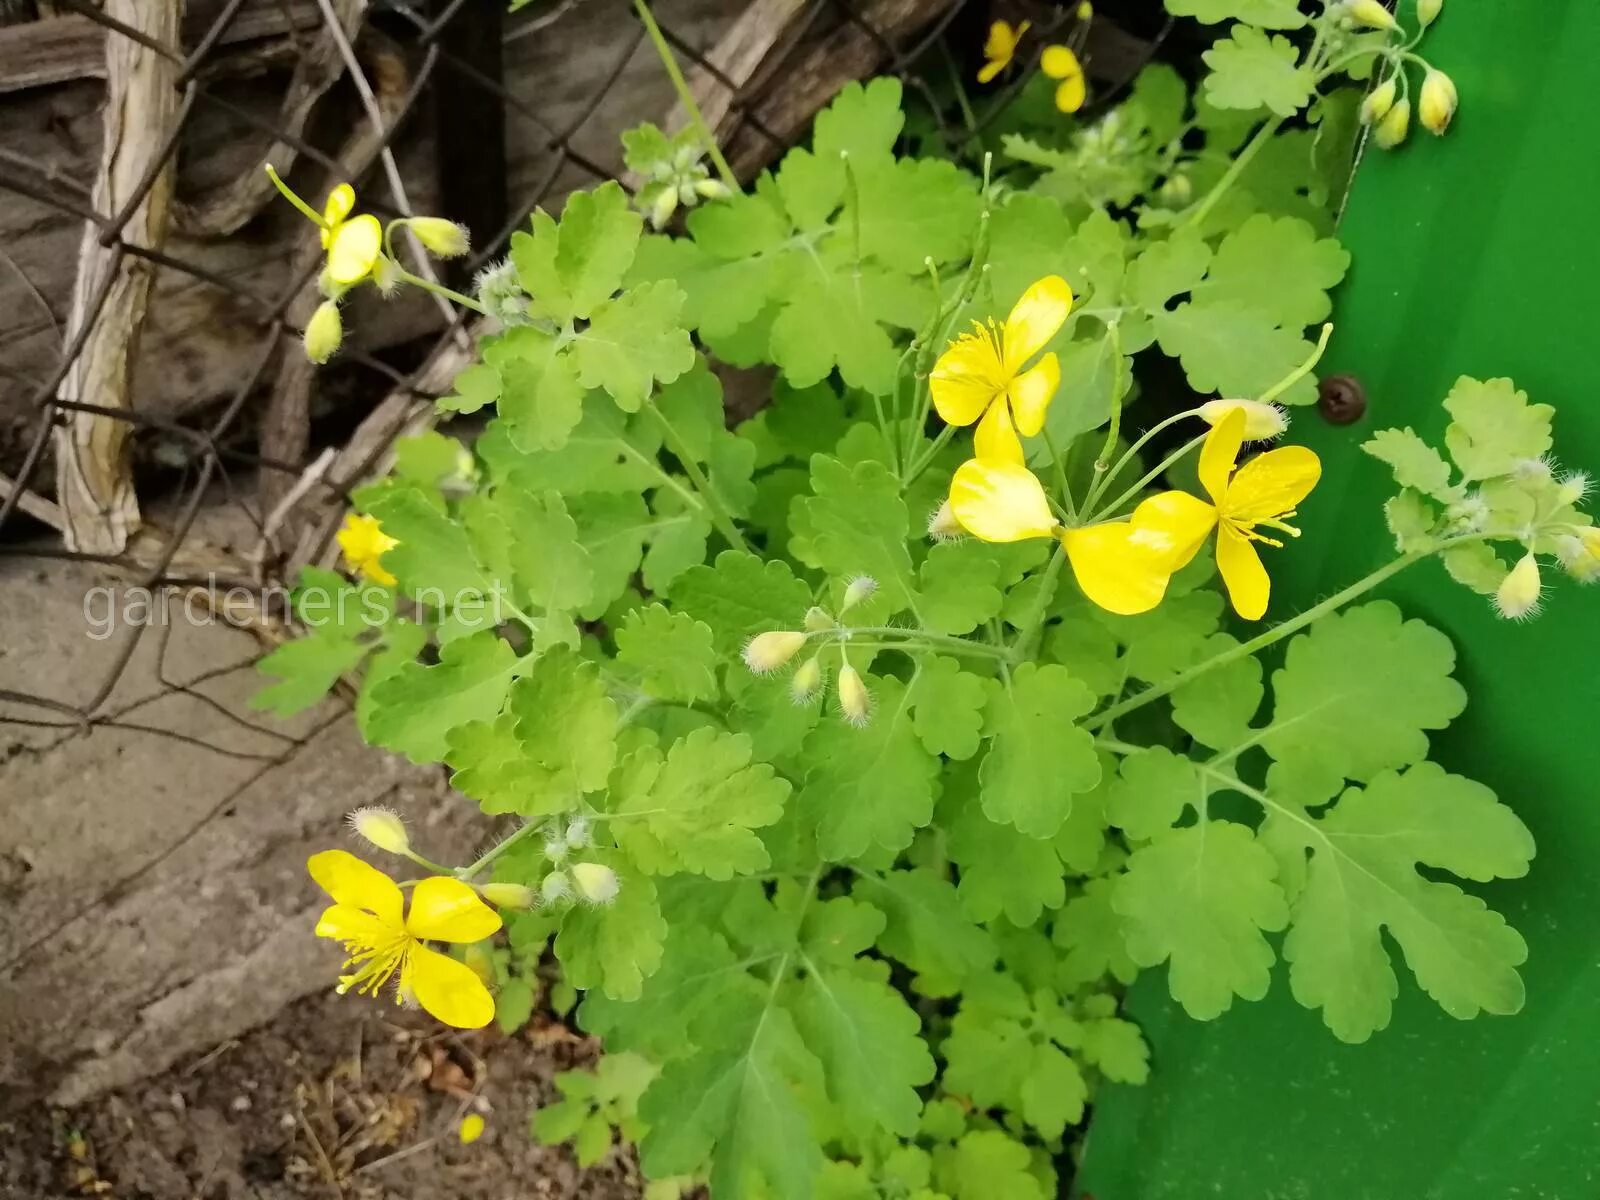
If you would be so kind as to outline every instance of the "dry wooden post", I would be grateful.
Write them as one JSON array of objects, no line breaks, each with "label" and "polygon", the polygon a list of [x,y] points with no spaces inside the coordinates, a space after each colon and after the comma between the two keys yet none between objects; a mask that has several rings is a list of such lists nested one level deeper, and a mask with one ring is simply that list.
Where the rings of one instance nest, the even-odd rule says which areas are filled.
[{"label": "dry wooden post", "polygon": [[[92,326],[59,391],[62,399],[109,409],[130,409],[133,367],[156,266],[100,244],[100,227],[86,223],[66,335],[69,346],[85,325]],[[179,110],[178,62],[129,37],[109,36],[106,42],[107,84],[101,164],[93,191],[93,206],[98,213],[115,215],[130,201],[159,156]],[[57,499],[66,520],[65,540],[69,549],[106,554],[119,554],[141,522],[128,459],[129,422],[105,415],[76,411],[56,434]],[[162,46],[178,48],[183,0],[105,0],[104,14],[142,32]],[[169,159],[119,233],[124,243],[155,249],[164,242],[173,186],[173,165]],[[113,271],[104,302],[97,315],[91,305]]]}]

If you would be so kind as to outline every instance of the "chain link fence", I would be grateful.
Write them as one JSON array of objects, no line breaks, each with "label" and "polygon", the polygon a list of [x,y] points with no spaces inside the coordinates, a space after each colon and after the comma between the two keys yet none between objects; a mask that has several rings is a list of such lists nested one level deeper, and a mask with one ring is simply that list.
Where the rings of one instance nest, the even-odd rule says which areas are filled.
[{"label": "chain link fence", "polygon": [[[0,544],[0,586],[48,560],[79,560],[132,588],[254,632],[263,651],[287,635],[283,588],[304,564],[325,562],[350,489],[385,468],[395,438],[428,426],[434,402],[469,359],[475,327],[432,297],[408,300],[400,318],[369,321],[383,336],[345,346],[334,369],[316,375],[301,354],[301,328],[317,301],[318,242],[270,189],[261,167],[271,160],[312,197],[342,178],[355,181],[363,208],[390,217],[425,211],[470,227],[476,252],[445,279],[459,286],[498,255],[534,206],[555,207],[567,191],[621,175],[616,133],[643,119],[669,125],[667,81],[627,0],[548,0],[509,11],[502,0],[186,0],[32,1],[35,20],[0,26],[0,113],[39,90],[104,78],[104,105],[80,115],[103,139],[82,156],[96,164],[88,180],[47,154],[0,145],[0,208],[17,205],[13,229],[53,224],[79,230],[69,297],[36,285],[16,241],[5,258],[14,334],[0,345]],[[882,72],[898,75],[954,145],[975,136],[970,125],[945,125],[951,77],[970,73],[992,13],[987,3],[946,0],[689,0],[659,5],[662,28],[738,172],[747,178],[805,133],[812,114],[846,81]],[[97,647],[92,672],[17,671],[40,648],[11,644],[0,657],[0,722],[52,743],[105,726],[190,742],[225,755],[281,762],[305,741],[205,696],[209,679],[250,668],[256,654],[185,676],[167,665],[172,621],[130,621]],[[143,715],[159,698],[183,691],[282,748],[255,753],[210,743]],[[1113,100],[1166,32],[1135,39],[1100,23],[1105,44],[1088,58],[1103,101]],[[158,638],[151,690],[129,698],[120,684],[142,640]],[[1029,15],[1044,34],[1079,19],[1066,8],[1043,6]],[[222,179],[207,148],[225,147],[239,170]],[[175,307],[191,316],[182,329],[152,330]],[[80,595],[51,596],[75,622]],[[210,175],[209,188],[186,200],[187,181]],[[284,237],[258,232],[277,221]]]}]

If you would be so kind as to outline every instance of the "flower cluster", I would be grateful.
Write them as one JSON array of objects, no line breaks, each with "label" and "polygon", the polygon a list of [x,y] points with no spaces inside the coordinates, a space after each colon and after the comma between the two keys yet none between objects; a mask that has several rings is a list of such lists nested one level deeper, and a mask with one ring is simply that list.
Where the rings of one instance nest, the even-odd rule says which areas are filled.
[{"label": "flower cluster", "polygon": [[822,690],[824,675],[824,655],[837,654],[839,660],[834,682],[840,715],[851,725],[864,726],[871,716],[871,697],[861,676],[849,660],[849,640],[855,631],[841,622],[842,616],[876,594],[878,583],[868,576],[858,576],[847,583],[836,614],[815,605],[806,613],[803,630],[779,630],[756,635],[746,643],[742,656],[746,665],[754,674],[767,675],[782,669],[815,639],[821,639],[819,649],[798,666],[790,680],[790,696],[797,705],[807,704]]},{"label": "flower cluster", "polygon": [[[1415,112],[1422,126],[1435,135],[1444,135],[1458,108],[1458,93],[1453,80],[1410,49],[1415,40],[1390,44],[1381,55],[1385,66],[1383,76],[1366,97],[1360,109],[1361,120],[1373,129],[1373,138],[1382,149],[1395,148],[1408,137],[1413,108],[1410,97],[1411,83],[1405,67],[1415,62],[1423,71]],[[1401,31],[1395,17],[1379,0],[1350,0],[1345,9],[1345,19],[1354,26],[1399,36]],[[1416,10],[1420,25],[1425,28],[1439,16],[1443,0],[1419,0]]]},{"label": "flower cluster", "polygon": [[[1046,76],[1056,81],[1055,102],[1057,109],[1063,113],[1076,113],[1084,105],[1087,95],[1087,82],[1082,65],[1076,53],[1067,45],[1051,44],[1043,48],[1040,57],[1040,68]],[[978,82],[986,84],[994,80],[1010,66],[1031,23],[1025,20],[1014,26],[1004,20],[996,20],[991,25],[984,47],[985,62],[977,75]],[[1079,6],[1079,21],[1086,20],[1090,13],[1087,3]]]}]

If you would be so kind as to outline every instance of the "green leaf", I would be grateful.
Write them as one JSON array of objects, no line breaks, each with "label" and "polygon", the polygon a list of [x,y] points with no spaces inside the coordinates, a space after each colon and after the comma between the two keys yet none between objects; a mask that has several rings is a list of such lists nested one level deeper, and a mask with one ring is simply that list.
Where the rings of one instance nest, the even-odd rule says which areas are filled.
[{"label": "green leaf", "polygon": [[1206,793],[1198,770],[1192,761],[1160,746],[1153,746],[1124,757],[1117,776],[1108,789],[1107,814],[1111,822],[1136,841],[1149,841],[1169,831],[1189,806],[1204,813],[1206,804]]},{"label": "green leaf", "polygon": [[813,147],[818,158],[833,158],[847,154],[860,165],[883,159],[891,154],[904,124],[904,116],[900,109],[902,88],[899,80],[891,76],[877,76],[864,85],[853,82],[845,85],[826,108],[816,114],[813,135]]},{"label": "green leaf", "polygon": [[881,950],[919,974],[918,989],[927,995],[948,995],[973,972],[991,965],[996,953],[990,937],[967,917],[954,886],[939,873],[925,869],[887,871],[880,876],[861,875],[853,893],[883,912],[888,920],[878,944]]},{"label": "green leaf", "polygon": [[1057,916],[1052,929],[1052,941],[1066,952],[1061,963],[1062,985],[1069,988],[1098,982],[1108,976],[1125,985],[1136,977],[1138,968],[1127,953],[1123,920],[1115,910],[1112,901],[1117,884],[1114,878],[1094,878],[1085,882],[1083,894],[1069,901]]},{"label": "green leaf", "polygon": [[1002,913],[1017,926],[1033,925],[1044,910],[1058,908],[1066,898],[1062,864],[1051,841],[1034,838],[988,818],[970,794],[962,794],[947,824],[949,857],[961,867],[958,893],[967,912],[975,921],[990,922]]},{"label": "green leaf", "polygon": [[907,277],[847,259],[839,242],[801,258],[771,329],[770,356],[792,386],[805,387],[823,380],[836,366],[845,383],[878,395],[889,395],[895,385],[899,354],[884,326],[913,330],[921,325],[929,313],[930,290]]},{"label": "green leaf", "polygon": [[1420,494],[1406,488],[1386,501],[1383,509],[1387,526],[1395,538],[1397,548],[1401,553],[1424,552],[1433,547],[1436,540],[1434,531],[1438,521],[1438,513]]},{"label": "green leaf", "polygon": [[1101,778],[1092,735],[1072,724],[1094,708],[1094,695],[1064,667],[1054,664],[1023,663],[1011,673],[1010,681],[990,681],[985,733],[992,741],[981,768],[983,810],[992,820],[1012,824],[1025,834],[1042,839],[1053,836],[1069,816],[1074,794],[1091,790]]},{"label": "green leaf", "polygon": [[619,662],[637,672],[645,691],[664,700],[691,703],[700,700],[716,700],[718,693],[716,670],[719,661],[714,649],[712,631],[707,625],[681,612],[669,612],[663,605],[656,604],[632,610],[615,633]]},{"label": "green leaf", "polygon": [[1166,309],[1173,297],[1195,291],[1202,283],[1212,262],[1212,249],[1202,240],[1193,236],[1176,235],[1171,239],[1150,244],[1129,267],[1127,278],[1127,296],[1132,303],[1151,312]]},{"label": "green leaf", "polygon": [[1421,761],[1428,753],[1427,731],[1445,728],[1465,707],[1465,691],[1451,677],[1456,655],[1448,637],[1419,620],[1403,621],[1397,606],[1381,600],[1326,617],[1288,643],[1284,667],[1272,674],[1274,705],[1271,723],[1259,738],[1274,759],[1319,767],[1345,778],[1369,780],[1381,771]]},{"label": "green leaf", "polygon": [[515,674],[522,664],[511,647],[490,630],[451,641],[441,648],[437,665],[407,664],[372,691],[373,706],[365,734],[374,744],[397,751],[420,765],[444,761],[449,731],[475,721],[491,720],[501,711]]},{"label": "green leaf", "polygon": [[809,970],[794,1005],[798,1028],[823,1065],[829,1095],[846,1121],[868,1127],[877,1126],[904,1138],[916,1133],[922,1102],[915,1089],[933,1079],[934,1063],[921,1034],[921,1021],[897,990],[855,968],[824,967]]},{"label": "green leaf", "polygon": [[630,1001],[640,997],[644,979],[659,967],[668,927],[661,915],[654,882],[615,863],[621,885],[615,899],[607,905],[577,904],[565,914],[553,948],[571,984],[581,989],[598,989],[615,1000]]},{"label": "green leaf", "polygon": [[693,367],[697,358],[688,333],[678,324],[685,294],[669,281],[642,284],[596,307],[590,325],[576,336],[572,349],[579,380],[584,387],[604,389],[624,411],[636,412],[650,395],[653,382],[670,383]]},{"label": "green leaf", "polygon": [[509,712],[492,721],[482,720],[450,730],[445,760],[454,770],[450,785],[478,802],[487,814],[515,813],[532,817],[564,812],[571,806],[571,791],[555,792],[543,788],[543,773],[530,769],[529,757],[517,735],[517,717]]},{"label": "green leaf", "polygon": [[1261,932],[1282,930],[1288,922],[1288,907],[1275,881],[1276,861],[1244,825],[1203,819],[1198,824],[1174,830],[1132,854],[1125,872],[1117,881],[1111,904],[1124,921],[1128,955],[1140,967],[1153,967],[1170,960],[1169,991],[1194,1019],[1210,1020],[1228,1010],[1234,996],[1259,1001],[1268,990],[1274,953]]},{"label": "green leaf", "polygon": [[836,579],[865,575],[875,579],[892,612],[913,604],[913,573],[906,541],[910,522],[897,477],[882,463],[867,461],[850,466],[835,458],[818,455],[811,462],[812,496],[795,502],[808,527],[811,562]]},{"label": "green leaf", "polygon": [[633,421],[609,404],[591,404],[576,429],[557,452],[540,452],[516,446],[500,422],[492,423],[476,447],[497,478],[535,490],[556,489],[570,502],[578,496],[622,492],[638,493],[667,481],[667,477],[656,461],[661,442],[659,430],[641,419]]},{"label": "green leaf", "polygon": [[559,224],[541,209],[533,213],[533,234],[517,233],[512,236],[511,258],[523,287],[533,298],[536,310],[561,325],[574,318],[584,319],[621,287],[624,275],[632,261],[642,228],[642,218],[629,208],[627,195],[617,183],[608,180],[591,192],[578,191],[569,194]]},{"label": "green leaf", "polygon": [[494,585],[475,559],[463,527],[433,505],[420,490],[410,487],[387,488],[373,495],[366,506],[381,523],[384,532],[400,542],[383,555],[383,565],[397,578],[399,588],[420,601],[446,609],[458,600],[491,593]]},{"label": "green leaf", "polygon": [[920,569],[921,598],[918,605],[924,627],[930,631],[955,635],[967,634],[1000,614],[1004,595],[997,585],[1000,575],[1000,565],[989,546],[973,538],[932,545]]},{"label": "green leaf", "polygon": [[1088,1089],[1079,1068],[1069,1056],[1051,1043],[1035,1046],[1021,1088],[1021,1111],[1025,1120],[1047,1139],[1059,1138],[1066,1126],[1082,1121]]},{"label": "green leaf", "polygon": [[610,1148],[612,1139],[612,1130],[610,1124],[598,1113],[590,1116],[580,1128],[574,1141],[574,1150],[576,1161],[581,1168],[586,1168],[598,1162]]},{"label": "green leaf", "polygon": [[872,715],[865,726],[859,728],[837,719],[821,722],[806,739],[803,755],[810,766],[798,799],[801,809],[816,821],[819,851],[826,860],[843,861],[860,856],[875,846],[890,850],[902,850],[932,817],[939,760],[926,751],[914,730],[905,685],[889,677],[865,676],[865,681],[872,699]]},{"label": "green leaf", "polygon": [[1207,24],[1214,24],[1229,20],[1239,20],[1262,28],[1283,29],[1299,29],[1307,22],[1305,16],[1299,12],[1296,0],[1167,0],[1167,10],[1174,16],[1194,17]]},{"label": "green leaf", "polygon": [[551,490],[532,491],[518,486],[496,487],[489,502],[480,508],[467,510],[467,529],[481,560],[504,565],[517,583],[519,593],[535,611],[571,611],[585,606],[594,596],[593,567],[560,494]]},{"label": "green leaf", "polygon": [[[1201,303],[1192,301],[1155,315],[1156,334],[1164,352],[1179,358],[1190,384],[1197,392],[1247,398],[1261,395],[1304,362],[1315,348],[1295,330],[1281,328],[1254,307],[1234,302]],[[1283,403],[1293,405],[1315,403],[1316,384],[1308,375],[1278,397]]]},{"label": "green leaf", "polygon": [[1452,547],[1442,553],[1441,558],[1445,568],[1453,580],[1482,595],[1493,595],[1505,579],[1509,570],[1492,546],[1482,541]]},{"label": "green leaf", "polygon": [[718,555],[714,563],[695,566],[678,577],[669,591],[673,607],[711,627],[719,654],[735,653],[748,639],[758,633],[784,628],[797,629],[811,601],[811,590],[795,576],[789,565],[780,559],[765,560],[745,551],[727,550]]},{"label": "green leaf", "polygon": [[1555,410],[1549,405],[1527,403],[1526,393],[1517,390],[1511,380],[1502,378],[1481,382],[1462,375],[1442,404],[1453,418],[1445,433],[1446,447],[1467,480],[1480,480],[1513,472],[1520,463],[1541,458],[1552,448],[1551,419]]},{"label": "green leaf", "polygon": [[[437,400],[437,406],[441,411],[465,414],[476,412],[489,405],[496,403],[500,397],[501,380],[500,373],[486,363],[479,362],[469,366],[457,374],[452,384],[452,393]],[[486,352],[491,342],[486,338],[481,344]]]},{"label": "green leaf", "polygon": [[952,759],[966,760],[976,752],[980,743],[986,694],[983,678],[962,670],[957,659],[930,656],[923,658],[908,688],[907,700],[912,712],[914,731],[930,754],[943,754]]},{"label": "green leaf", "polygon": [[529,325],[511,329],[484,345],[484,362],[498,373],[498,410],[518,448],[528,451],[560,449],[582,418],[584,391],[578,380],[571,354],[553,336]]},{"label": "green leaf", "polygon": [[653,746],[643,746],[623,761],[612,776],[609,803],[612,828],[618,843],[640,869],[652,875],[689,871],[721,880],[763,869],[770,863],[766,848],[752,830],[778,821],[791,788],[766,763],[751,763],[752,740],[744,734],[727,734],[702,726],[671,746],[664,758]]},{"label": "green leaf", "polygon": [[542,654],[512,690],[510,710],[516,716],[516,735],[526,758],[521,767],[523,788],[548,803],[551,797],[574,802],[580,793],[604,789],[616,758],[617,708],[595,666],[564,647]]},{"label": "green leaf", "polygon": [[1115,1017],[1082,1022],[1082,1041],[1078,1049],[1085,1060],[1095,1067],[1107,1078],[1115,1082],[1142,1085],[1149,1079],[1149,1048],[1137,1025]]},{"label": "green leaf", "polygon": [[[860,240],[863,253],[908,276],[926,273],[925,259],[944,264],[969,255],[981,207],[974,178],[949,161],[933,159],[898,159],[892,166],[859,173]],[[839,224],[843,236],[855,237],[849,208]]]},{"label": "green leaf", "polygon": [[[1210,670],[1175,690],[1172,695],[1173,720],[1199,743],[1217,750],[1229,750],[1243,742],[1249,734],[1250,723],[1260,707],[1264,692],[1261,660],[1254,656],[1247,656]],[[1238,646],[1238,640],[1227,634],[1217,634],[1207,640],[1205,656],[1219,655]]]},{"label": "green leaf", "polygon": [[1211,71],[1204,81],[1205,96],[1217,108],[1250,110],[1264,107],[1282,117],[1292,116],[1309,102],[1317,80],[1308,68],[1300,64],[1298,50],[1289,39],[1277,36],[1269,37],[1259,29],[1246,25],[1235,25],[1229,38],[1218,41],[1201,56]]},{"label": "green leaf", "polygon": [[1360,447],[1363,451],[1390,466],[1396,481],[1402,488],[1411,488],[1448,504],[1459,496],[1459,489],[1450,485],[1451,469],[1442,456],[1411,429],[1382,429]]},{"label": "green leaf", "polygon": [[1418,864],[1478,881],[1524,876],[1534,851],[1533,839],[1522,823],[1483,786],[1425,762],[1402,773],[1377,774],[1365,789],[1352,788],[1318,820],[1293,823],[1297,842],[1311,856],[1305,886],[1295,902],[1291,929],[1283,945],[1293,991],[1300,1004],[1321,1009],[1328,1026],[1342,1041],[1359,1042],[1387,1026],[1398,987],[1384,933],[1394,940],[1423,989],[1453,1017],[1468,1020],[1483,1011],[1504,1016],[1521,1010],[1525,990],[1516,969],[1527,957],[1524,940],[1480,900],[1451,884],[1419,876]]},{"label": "green leaf", "polygon": [[1259,309],[1285,328],[1300,328],[1324,321],[1333,308],[1327,292],[1342,280],[1350,263],[1350,255],[1332,238],[1319,239],[1311,224],[1302,220],[1258,214],[1249,218],[1221,242],[1204,283],[1194,291],[1195,301],[1210,304],[1231,302]]},{"label": "green leaf", "polygon": [[935,1150],[936,1178],[939,1188],[953,1200],[1045,1200],[1046,1192],[1030,1170],[1031,1158],[1028,1148],[997,1129],[968,1132],[953,1146],[941,1146]]}]

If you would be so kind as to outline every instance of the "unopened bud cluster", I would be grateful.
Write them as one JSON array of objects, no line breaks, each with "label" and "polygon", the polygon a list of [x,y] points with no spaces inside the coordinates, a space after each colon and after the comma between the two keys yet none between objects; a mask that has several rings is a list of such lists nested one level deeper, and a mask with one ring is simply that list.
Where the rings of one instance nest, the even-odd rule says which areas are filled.
[{"label": "unopened bud cluster", "polygon": [[789,691],[794,703],[803,705],[814,699],[823,690],[826,670],[824,656],[837,651],[839,663],[834,680],[840,715],[857,727],[869,721],[871,710],[870,694],[860,673],[849,664],[844,648],[852,631],[840,622],[846,614],[866,603],[878,592],[878,581],[862,574],[846,581],[836,613],[815,605],[806,612],[801,630],[772,631],[755,635],[746,644],[741,655],[748,669],[759,675],[772,674],[791,664],[816,638],[820,649],[802,659],[790,678]]},{"label": "unopened bud cluster", "polygon": [[[1360,107],[1360,120],[1371,128],[1374,141],[1383,149],[1398,147],[1409,135],[1413,114],[1423,127],[1437,136],[1445,134],[1460,102],[1454,80],[1410,51],[1411,42],[1403,45],[1391,43],[1379,58],[1387,74],[1380,78]],[[1348,0],[1341,11],[1346,28],[1401,33],[1394,13],[1379,0]],[[1425,28],[1438,18],[1444,0],[1419,0],[1415,10],[1420,25]],[[1414,107],[1411,97],[1411,81],[1406,72],[1407,62],[1422,62],[1423,75]]]},{"label": "unopened bud cluster", "polygon": [[692,208],[702,201],[726,198],[731,194],[727,185],[712,177],[704,161],[705,152],[694,129],[689,128],[670,140],[653,126],[646,125],[624,134],[627,166],[645,178],[635,198],[636,206],[657,230],[669,222],[679,207]]}]

